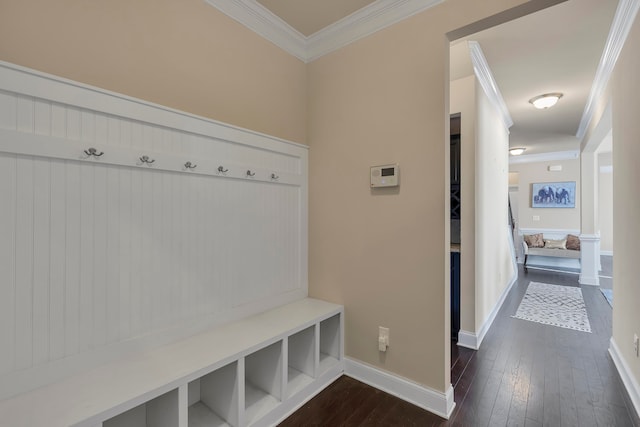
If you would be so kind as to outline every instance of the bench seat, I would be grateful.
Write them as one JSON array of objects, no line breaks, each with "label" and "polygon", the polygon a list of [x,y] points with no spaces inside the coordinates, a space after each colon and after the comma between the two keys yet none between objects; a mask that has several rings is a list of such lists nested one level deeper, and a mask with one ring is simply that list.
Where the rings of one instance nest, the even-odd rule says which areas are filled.
[{"label": "bench seat", "polygon": [[[324,368],[318,368],[322,354],[316,355],[315,376],[307,390],[310,398],[344,371],[342,343],[343,307],[309,297],[269,311],[218,327],[157,349],[136,354],[64,380],[0,402],[0,424],[15,427],[62,427],[77,426],[98,427],[113,417],[168,393],[177,395],[175,412],[180,421],[170,425],[187,427],[187,397],[189,383],[229,364],[235,362],[244,367],[244,358],[274,344],[283,349],[280,358],[284,364],[281,396],[277,399],[283,402],[291,397],[286,385],[287,341],[291,335],[306,329],[315,336],[308,351],[322,352],[315,343],[320,341],[322,321],[335,319],[334,330],[328,333],[339,336],[339,350]],[[238,416],[240,426],[250,424],[243,414]],[[244,389],[244,370],[239,376],[240,389]],[[238,412],[244,411],[244,395],[240,400]],[[281,408],[280,418],[286,408]],[[301,404],[300,398],[294,404]]]}]

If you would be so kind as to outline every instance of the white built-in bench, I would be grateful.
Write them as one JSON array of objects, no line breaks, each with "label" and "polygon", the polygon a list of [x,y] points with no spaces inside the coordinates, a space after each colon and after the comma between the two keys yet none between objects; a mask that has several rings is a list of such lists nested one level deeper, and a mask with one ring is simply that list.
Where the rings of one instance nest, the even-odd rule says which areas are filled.
[{"label": "white built-in bench", "polygon": [[[581,250],[542,247],[529,247],[524,239],[522,242],[524,261],[523,266],[525,271],[527,271],[527,262],[529,256],[539,256],[560,258],[581,259]],[[557,240],[565,239],[568,234],[560,232],[550,233],[545,232],[543,238],[546,240],[550,239]]]},{"label": "white built-in bench", "polygon": [[306,298],[263,313],[221,326],[155,350],[136,354],[64,380],[0,402],[0,425],[15,427],[66,427],[70,426],[107,427],[136,427],[263,426],[274,425],[342,374],[344,370],[343,345],[343,307],[315,299]]}]

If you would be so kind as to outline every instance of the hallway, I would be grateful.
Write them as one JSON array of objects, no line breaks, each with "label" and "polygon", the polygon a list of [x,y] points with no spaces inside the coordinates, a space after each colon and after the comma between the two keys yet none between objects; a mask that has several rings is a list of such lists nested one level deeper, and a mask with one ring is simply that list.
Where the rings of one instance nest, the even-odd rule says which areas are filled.
[{"label": "hallway", "polygon": [[[516,311],[530,281],[577,286],[577,275],[530,269],[526,276],[520,265],[519,277],[477,353],[460,349],[460,361],[469,360],[464,369],[464,363],[452,364],[452,382],[455,387],[455,400],[457,405],[449,421],[445,421],[436,416],[349,378],[343,377],[317,396],[285,421],[280,426],[300,426],[304,425],[325,426],[423,426],[432,425],[477,426],[640,426],[621,381],[607,351],[611,334],[611,309],[598,287],[583,286],[582,290],[593,333],[587,333],[510,318]],[[611,261],[603,260],[602,276],[611,276]],[[608,280],[603,282],[603,287],[611,287]]]}]

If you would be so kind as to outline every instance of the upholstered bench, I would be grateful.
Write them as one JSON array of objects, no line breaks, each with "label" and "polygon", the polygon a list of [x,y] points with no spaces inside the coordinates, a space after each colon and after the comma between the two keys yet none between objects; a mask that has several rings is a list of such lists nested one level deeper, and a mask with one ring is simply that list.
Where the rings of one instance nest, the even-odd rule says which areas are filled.
[{"label": "upholstered bench", "polygon": [[523,236],[524,270],[528,271],[527,263],[529,255],[540,256],[566,258],[577,259],[581,259],[580,242],[579,237],[571,234],[566,235],[563,239],[555,239],[547,238],[541,233],[528,235]]}]

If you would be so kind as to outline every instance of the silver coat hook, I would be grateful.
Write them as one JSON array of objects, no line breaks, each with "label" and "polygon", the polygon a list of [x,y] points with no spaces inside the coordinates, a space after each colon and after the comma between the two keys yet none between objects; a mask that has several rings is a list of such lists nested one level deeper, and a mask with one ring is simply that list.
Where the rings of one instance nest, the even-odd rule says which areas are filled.
[{"label": "silver coat hook", "polygon": [[220,173],[224,173],[228,172],[228,169],[226,169],[222,166],[219,166],[217,170],[219,174]]},{"label": "silver coat hook", "polygon": [[150,165],[155,162],[155,159],[150,159],[149,156],[145,155],[144,155],[139,158],[139,159],[141,163],[139,164],[145,164]]},{"label": "silver coat hook", "polygon": [[193,164],[189,161],[187,161],[184,165],[185,169],[189,170],[190,169],[194,169],[198,166],[195,164]]},{"label": "silver coat hook", "polygon": [[91,147],[83,152],[89,157],[93,156],[94,157],[99,157],[103,155],[104,153],[105,152],[100,152],[98,153],[96,148]]},{"label": "silver coat hook", "polygon": [[252,173],[251,170],[247,170],[246,175],[248,177],[253,177],[255,176],[255,172]]},{"label": "silver coat hook", "polygon": [[279,178],[279,176],[274,173],[271,174],[271,179],[274,180],[278,180]]}]

